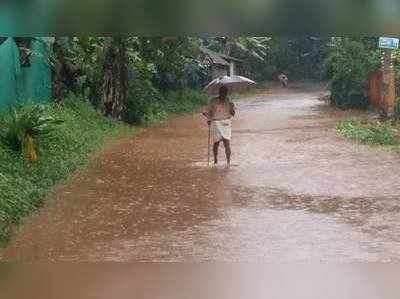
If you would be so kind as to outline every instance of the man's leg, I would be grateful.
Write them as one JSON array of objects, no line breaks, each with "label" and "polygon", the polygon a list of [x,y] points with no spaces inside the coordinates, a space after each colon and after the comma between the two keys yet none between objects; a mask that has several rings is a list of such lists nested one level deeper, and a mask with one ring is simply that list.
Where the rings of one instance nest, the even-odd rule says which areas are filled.
[{"label": "man's leg", "polygon": [[214,160],[214,164],[217,164],[218,162],[218,155],[219,143],[221,142],[217,141],[219,142],[214,142],[213,147]]},{"label": "man's leg", "polygon": [[223,139],[223,143],[225,148],[225,152],[226,156],[227,164],[230,165],[231,156],[231,152],[230,141],[231,140]]}]

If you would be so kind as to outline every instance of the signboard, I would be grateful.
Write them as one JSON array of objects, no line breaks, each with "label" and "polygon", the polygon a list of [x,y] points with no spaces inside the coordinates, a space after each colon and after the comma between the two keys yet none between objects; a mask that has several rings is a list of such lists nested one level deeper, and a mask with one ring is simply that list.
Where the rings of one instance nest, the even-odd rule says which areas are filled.
[{"label": "signboard", "polygon": [[380,37],[379,40],[379,46],[380,48],[389,49],[398,49],[399,47],[399,40],[398,38]]}]

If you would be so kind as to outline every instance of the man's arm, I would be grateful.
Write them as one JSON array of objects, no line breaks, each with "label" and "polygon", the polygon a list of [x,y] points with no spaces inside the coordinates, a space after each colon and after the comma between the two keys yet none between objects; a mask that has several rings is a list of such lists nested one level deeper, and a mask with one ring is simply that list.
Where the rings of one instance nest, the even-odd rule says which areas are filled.
[{"label": "man's arm", "polygon": [[212,99],[208,104],[205,111],[204,110],[203,115],[207,117],[207,124],[209,125],[211,124],[212,114]]},{"label": "man's arm", "polygon": [[230,114],[233,116],[231,117],[235,116],[236,110],[236,108],[233,102],[231,100],[230,103]]}]

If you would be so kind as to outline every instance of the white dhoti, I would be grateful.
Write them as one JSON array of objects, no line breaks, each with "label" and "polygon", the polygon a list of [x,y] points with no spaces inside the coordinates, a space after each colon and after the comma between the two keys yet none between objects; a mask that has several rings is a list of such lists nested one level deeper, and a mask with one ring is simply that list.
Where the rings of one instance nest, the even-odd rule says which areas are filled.
[{"label": "white dhoti", "polygon": [[231,123],[231,119],[228,119],[224,120],[216,120],[212,121],[211,126],[211,132],[213,143],[221,141],[223,139],[230,140],[231,138],[231,131],[232,127]]}]

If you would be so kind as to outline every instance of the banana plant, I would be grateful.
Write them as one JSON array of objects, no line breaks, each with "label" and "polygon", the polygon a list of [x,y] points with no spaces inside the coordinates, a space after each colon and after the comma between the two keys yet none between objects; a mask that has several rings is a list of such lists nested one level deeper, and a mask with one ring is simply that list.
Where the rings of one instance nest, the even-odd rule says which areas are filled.
[{"label": "banana plant", "polygon": [[34,106],[34,107],[18,110],[14,109],[8,116],[3,117],[0,121],[0,143],[14,151],[23,153],[29,162],[34,163],[38,162],[37,144],[39,140],[47,135],[53,130],[54,126],[63,122],[62,120],[57,120],[50,116],[45,115],[43,106]]}]

